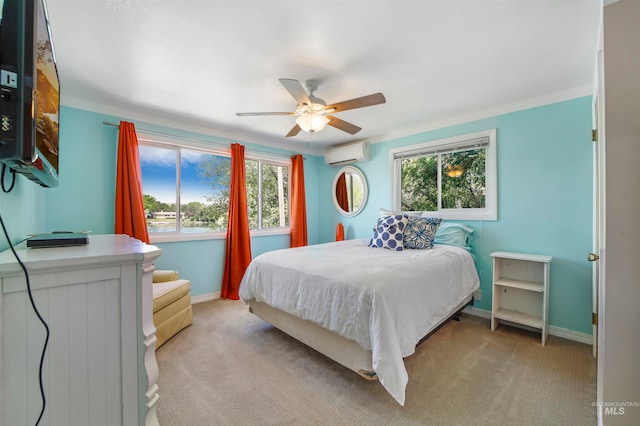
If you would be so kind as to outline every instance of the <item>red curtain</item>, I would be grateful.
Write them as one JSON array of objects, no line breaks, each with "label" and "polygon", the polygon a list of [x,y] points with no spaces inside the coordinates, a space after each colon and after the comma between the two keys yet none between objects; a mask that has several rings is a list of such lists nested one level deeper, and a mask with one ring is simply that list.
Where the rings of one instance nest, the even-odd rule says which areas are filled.
[{"label": "red curtain", "polygon": [[336,199],[338,203],[342,210],[346,212],[350,212],[346,181],[346,173],[342,173],[339,177],[336,183]]},{"label": "red curtain", "polygon": [[292,158],[291,176],[292,174],[291,184],[290,228],[291,230],[290,239],[290,247],[308,246],[306,207],[306,200],[305,195],[303,155],[298,154]]},{"label": "red curtain", "polygon": [[119,127],[116,186],[115,213],[115,233],[128,235],[146,243],[150,243],[147,229],[142,188],[142,179],[138,149],[138,141],[133,123],[121,121]]},{"label": "red curtain", "polygon": [[221,298],[239,300],[238,292],[241,280],[251,260],[250,233],[246,197],[246,186],[244,156],[244,146],[237,144],[231,144],[231,170],[228,223],[226,242],[226,252],[222,285]]}]

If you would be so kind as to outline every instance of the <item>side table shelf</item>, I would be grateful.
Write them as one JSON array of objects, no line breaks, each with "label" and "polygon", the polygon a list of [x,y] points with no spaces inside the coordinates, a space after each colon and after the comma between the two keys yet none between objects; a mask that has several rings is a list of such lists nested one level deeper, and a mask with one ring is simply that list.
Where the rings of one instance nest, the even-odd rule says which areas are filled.
[{"label": "side table shelf", "polygon": [[548,303],[549,273],[551,256],[506,252],[495,252],[490,254],[493,258],[493,277],[492,292],[493,298],[491,320],[491,330],[494,331],[501,322],[501,320],[541,330],[541,344],[545,345],[548,332]]}]

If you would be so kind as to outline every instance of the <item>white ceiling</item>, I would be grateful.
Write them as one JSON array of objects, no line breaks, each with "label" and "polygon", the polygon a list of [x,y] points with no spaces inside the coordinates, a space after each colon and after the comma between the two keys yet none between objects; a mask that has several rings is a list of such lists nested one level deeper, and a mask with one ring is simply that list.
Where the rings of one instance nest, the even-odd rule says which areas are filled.
[{"label": "white ceiling", "polygon": [[[593,80],[600,0],[430,0],[406,1],[382,0],[276,0],[200,0],[47,0],[60,79],[63,104],[111,114],[126,118],[307,152],[333,145],[368,138],[371,142],[402,136],[461,121],[589,94]],[[353,136],[328,126],[312,136],[302,131],[294,138],[283,137],[295,124],[295,116],[237,117],[236,112],[273,111],[294,111],[296,103],[277,78],[316,79],[322,82],[315,95],[330,104],[382,91],[388,101],[384,104],[343,112],[335,115],[364,129]]]}]

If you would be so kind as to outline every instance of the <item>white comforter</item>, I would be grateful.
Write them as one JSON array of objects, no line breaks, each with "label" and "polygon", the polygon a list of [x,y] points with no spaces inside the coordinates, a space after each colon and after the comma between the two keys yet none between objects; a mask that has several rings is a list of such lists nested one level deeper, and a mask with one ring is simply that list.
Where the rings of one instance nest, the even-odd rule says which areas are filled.
[{"label": "white comforter", "polygon": [[471,254],[462,248],[436,244],[432,250],[411,250],[395,251],[367,247],[368,240],[348,240],[337,242],[268,252],[255,258],[248,267],[240,286],[240,296],[243,301],[258,300],[295,316],[314,322],[344,337],[355,341],[365,349],[372,351],[372,365],[385,389],[403,406],[405,399],[405,389],[409,378],[402,358],[414,353],[416,344],[461,302],[479,287],[479,280]]}]

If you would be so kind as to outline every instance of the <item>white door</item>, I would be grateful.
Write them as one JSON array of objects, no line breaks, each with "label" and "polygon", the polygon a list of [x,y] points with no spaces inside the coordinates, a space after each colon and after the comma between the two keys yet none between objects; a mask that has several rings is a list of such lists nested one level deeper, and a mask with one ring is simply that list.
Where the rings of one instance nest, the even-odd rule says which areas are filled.
[{"label": "white door", "polygon": [[604,153],[600,151],[602,145],[599,140],[599,125],[598,120],[601,115],[598,109],[601,107],[597,93],[594,97],[593,110],[593,201],[593,245],[592,252],[588,254],[588,259],[593,264],[592,273],[592,323],[593,345],[593,356],[597,358],[598,326],[599,277],[600,271],[600,264],[599,260],[601,252],[601,243],[604,239],[602,233],[604,227],[602,221],[604,215],[603,209],[604,203],[602,202],[604,195],[603,179],[604,175],[603,173],[604,165],[601,160]]},{"label": "white door", "polygon": [[[599,404],[632,402],[637,403],[640,392],[640,370],[637,365],[640,352],[640,340],[638,336],[640,288],[638,281],[640,274],[640,251],[637,244],[640,231],[640,170],[637,163],[640,156],[640,95],[638,81],[640,73],[640,56],[638,52],[640,37],[640,0],[620,0],[615,2],[605,2],[604,11],[602,49],[604,60],[598,55],[600,80],[599,89],[599,154],[601,190],[600,195],[602,207],[599,211],[600,234],[598,347],[597,400]],[[624,410],[624,415],[614,415],[611,408],[598,405],[598,422],[607,426],[640,425],[640,409],[634,406]]]}]

